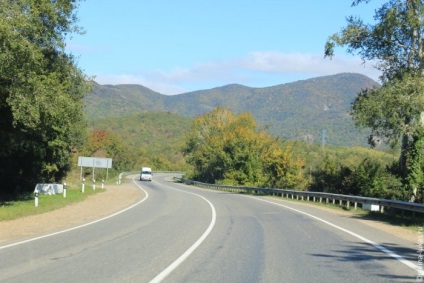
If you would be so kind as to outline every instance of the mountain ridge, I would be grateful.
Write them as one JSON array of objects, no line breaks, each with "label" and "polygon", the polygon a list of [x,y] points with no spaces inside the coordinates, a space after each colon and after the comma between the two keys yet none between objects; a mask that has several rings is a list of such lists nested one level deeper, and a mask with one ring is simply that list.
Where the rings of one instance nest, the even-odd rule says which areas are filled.
[{"label": "mountain ridge", "polygon": [[285,139],[301,139],[318,143],[319,141],[334,145],[343,145],[350,146],[357,145],[366,146],[367,134],[356,129],[349,114],[350,107],[358,92],[363,89],[378,86],[378,83],[363,75],[354,73],[341,73],[335,75],[319,77],[260,88],[249,87],[239,84],[230,84],[214,88],[189,92],[170,96],[162,94],[140,85],[131,84],[117,85],[104,85],[94,84],[93,91],[85,98],[86,108],[86,115],[89,120],[118,117],[141,112],[151,111],[168,112],[191,118],[202,115],[218,106],[227,107],[236,113],[249,112],[254,116],[260,127],[267,127],[272,133]]}]

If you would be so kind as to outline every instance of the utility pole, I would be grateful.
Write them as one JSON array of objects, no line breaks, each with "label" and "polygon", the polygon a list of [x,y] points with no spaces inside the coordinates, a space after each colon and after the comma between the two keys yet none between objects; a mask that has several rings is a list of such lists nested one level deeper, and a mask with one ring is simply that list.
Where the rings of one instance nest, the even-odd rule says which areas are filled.
[{"label": "utility pole", "polygon": [[322,130],[322,147],[325,147],[326,139],[326,130],[324,130],[326,129]]}]

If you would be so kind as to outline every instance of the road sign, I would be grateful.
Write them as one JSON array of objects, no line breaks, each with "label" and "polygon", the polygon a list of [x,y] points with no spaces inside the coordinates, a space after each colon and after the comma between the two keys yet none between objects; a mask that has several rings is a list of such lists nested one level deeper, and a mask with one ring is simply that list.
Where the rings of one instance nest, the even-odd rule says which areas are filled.
[{"label": "road sign", "polygon": [[[93,181],[95,177],[94,172],[95,167],[96,168],[108,168],[106,169],[112,168],[112,160],[111,158],[107,158],[87,157],[83,157],[81,155],[78,159],[78,164],[81,168],[80,179],[82,179],[82,167],[89,167],[93,168]],[[106,179],[108,179],[108,169],[107,172]]]},{"label": "road sign", "polygon": [[85,167],[105,168],[111,168],[112,166],[112,159],[110,158],[105,158],[87,157],[79,157],[78,160],[78,166]]}]

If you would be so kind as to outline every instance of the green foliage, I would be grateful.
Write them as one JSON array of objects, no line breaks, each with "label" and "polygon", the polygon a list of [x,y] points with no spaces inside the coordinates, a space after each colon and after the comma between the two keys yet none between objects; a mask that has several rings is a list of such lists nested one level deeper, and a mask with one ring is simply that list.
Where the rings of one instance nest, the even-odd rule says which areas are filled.
[{"label": "green foliage", "polygon": [[[105,158],[112,158],[112,168],[107,173],[114,175],[118,174],[121,172],[126,171],[134,166],[135,160],[127,143],[119,136],[111,132],[102,130],[92,130],[88,135],[87,140],[79,153],[82,156]],[[97,176],[91,176],[91,179],[99,180],[106,179],[106,174],[105,170],[96,170],[98,171],[93,173]],[[87,175],[91,174],[92,170],[91,168],[87,168],[84,173],[86,178]]]},{"label": "green foliage", "polygon": [[[183,117],[172,113],[156,112],[144,112],[136,114],[112,118],[89,121],[89,127],[93,130],[102,130],[114,135],[116,139],[122,143],[121,147],[129,154],[128,160],[120,166],[120,169],[125,171],[138,170],[144,165],[151,167],[155,170],[184,170],[187,166],[180,150],[182,145],[185,132],[189,130],[192,119]],[[105,157],[114,158],[110,155]]]},{"label": "green foliage", "polygon": [[424,79],[405,73],[401,79],[396,78],[387,83],[381,88],[370,89],[361,91],[355,101],[352,108],[352,115],[357,126],[371,128],[373,137],[385,138],[391,146],[395,146],[403,135],[411,136],[415,133],[419,133],[423,130],[423,126],[421,118],[421,114],[424,108]]},{"label": "green foliage", "polygon": [[350,166],[343,165],[340,160],[336,160],[330,156],[326,156],[320,167],[312,172],[313,176],[313,180],[310,188],[315,191],[322,191],[330,193],[344,194],[371,197],[391,199],[403,199],[407,198],[402,189],[402,181],[392,173],[388,165],[374,158],[365,158],[358,164]]},{"label": "green foliage", "polygon": [[191,130],[186,135],[186,140],[183,150],[186,161],[194,167],[192,178],[202,181],[213,183],[219,182],[228,184],[239,185],[261,186],[293,188],[301,184],[303,162],[297,158],[293,158],[292,152],[288,149],[282,148],[277,139],[272,138],[266,131],[257,131],[256,123],[251,114],[243,113],[236,115],[226,108],[218,107],[209,113],[195,119]]},{"label": "green foliage", "polygon": [[[424,133],[422,116],[424,107],[424,44],[423,35],[424,23],[422,19],[424,15],[424,3],[420,0],[403,0],[401,1],[390,1],[376,10],[375,15],[376,24],[372,25],[364,24],[361,19],[354,17],[349,17],[347,27],[343,28],[340,33],[333,34],[326,43],[325,55],[330,57],[334,56],[334,47],[338,45],[347,46],[350,53],[357,53],[365,60],[377,61],[376,68],[383,72],[381,78],[383,85],[379,88],[361,91],[352,108],[352,113],[357,125],[372,128],[372,133],[369,139],[370,144],[374,145],[376,140],[383,140],[392,146],[401,141],[401,149],[399,161],[399,169],[404,185],[412,194],[416,194],[417,189],[424,186],[423,182],[421,158]],[[367,1],[357,0],[352,4],[357,5]]]},{"label": "green foliage", "polygon": [[58,181],[66,175],[71,165],[71,149],[82,142],[80,129],[83,124],[82,107],[83,94],[89,90],[85,76],[75,65],[74,58],[64,52],[64,41],[65,35],[76,31],[74,9],[77,1],[19,0],[17,1],[0,1],[0,114],[2,118],[0,124],[0,180],[2,184],[0,191],[0,199],[7,199],[33,190],[36,183]]},{"label": "green foliage", "polygon": [[311,189],[314,191],[319,191],[337,193],[341,193],[341,180],[340,175],[342,170],[340,164],[337,164],[334,159],[330,158],[329,156],[325,156],[324,161],[323,161],[319,170],[313,172],[314,174],[314,181],[311,185]]}]

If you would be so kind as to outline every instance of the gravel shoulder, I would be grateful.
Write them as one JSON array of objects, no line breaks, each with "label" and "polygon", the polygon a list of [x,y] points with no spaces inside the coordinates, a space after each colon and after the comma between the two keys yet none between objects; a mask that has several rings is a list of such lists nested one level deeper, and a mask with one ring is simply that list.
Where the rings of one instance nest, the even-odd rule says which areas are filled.
[{"label": "gravel shoulder", "polygon": [[74,227],[105,217],[121,210],[139,201],[143,196],[143,192],[133,184],[132,180],[128,178],[120,185],[114,185],[106,186],[105,191],[88,197],[85,201],[77,203],[46,213],[13,220],[0,222],[0,246],[7,243],[23,240],[34,237],[39,236]]},{"label": "gravel shoulder", "polygon": [[[85,201],[77,203],[46,213],[9,221],[0,222],[0,246],[8,243],[15,242],[74,227],[105,217],[126,208],[139,201],[144,195],[142,191],[134,185],[130,176],[120,185],[112,185],[105,188],[105,192],[99,193],[88,197]],[[397,236],[413,243],[417,242],[417,232],[381,222],[362,219],[357,220],[378,229]],[[353,216],[348,212],[318,206],[315,207],[346,217]],[[313,204],[302,203],[302,205],[311,205]]]}]

